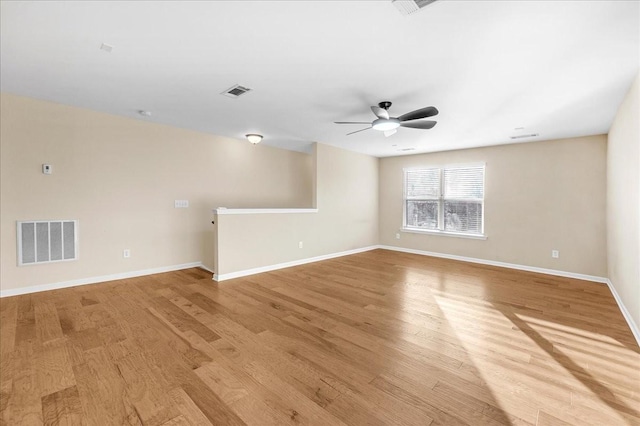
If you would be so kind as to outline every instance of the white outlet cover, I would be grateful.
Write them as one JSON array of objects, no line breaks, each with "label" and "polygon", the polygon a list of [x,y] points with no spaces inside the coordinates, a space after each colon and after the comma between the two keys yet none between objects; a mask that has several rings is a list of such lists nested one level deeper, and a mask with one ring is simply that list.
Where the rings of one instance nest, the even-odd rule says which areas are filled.
[{"label": "white outlet cover", "polygon": [[52,174],[52,166],[49,164],[42,164],[42,173],[45,174],[49,175]]}]

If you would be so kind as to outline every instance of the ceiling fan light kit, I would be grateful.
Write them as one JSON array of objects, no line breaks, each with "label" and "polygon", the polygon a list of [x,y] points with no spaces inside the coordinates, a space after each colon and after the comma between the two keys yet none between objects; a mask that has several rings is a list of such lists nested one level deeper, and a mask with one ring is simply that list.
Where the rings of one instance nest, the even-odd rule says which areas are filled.
[{"label": "ceiling fan light kit", "polygon": [[[409,112],[398,117],[390,117],[388,110],[392,104],[390,101],[384,101],[375,106],[371,106],[371,110],[378,118],[371,123],[369,127],[351,132],[346,135],[349,135],[371,129],[377,130],[383,132],[386,138],[396,133],[398,127],[403,127],[427,130],[433,128],[437,122],[429,120],[421,120],[421,119],[437,115],[440,112],[433,106],[423,108]],[[335,124],[369,124],[368,122],[335,122]]]},{"label": "ceiling fan light kit", "polygon": [[396,118],[390,118],[388,119],[380,118],[372,122],[372,127],[374,130],[385,131],[396,129],[401,126],[401,122]]}]

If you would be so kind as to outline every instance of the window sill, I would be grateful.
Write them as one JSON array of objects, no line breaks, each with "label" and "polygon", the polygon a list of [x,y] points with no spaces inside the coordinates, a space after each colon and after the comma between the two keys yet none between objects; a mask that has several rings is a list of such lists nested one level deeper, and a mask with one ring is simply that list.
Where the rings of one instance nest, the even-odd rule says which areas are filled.
[{"label": "window sill", "polygon": [[481,240],[487,240],[487,235],[467,234],[457,233],[444,231],[428,230],[419,229],[411,228],[403,228],[399,231],[406,233],[424,234],[431,235],[453,237]]}]

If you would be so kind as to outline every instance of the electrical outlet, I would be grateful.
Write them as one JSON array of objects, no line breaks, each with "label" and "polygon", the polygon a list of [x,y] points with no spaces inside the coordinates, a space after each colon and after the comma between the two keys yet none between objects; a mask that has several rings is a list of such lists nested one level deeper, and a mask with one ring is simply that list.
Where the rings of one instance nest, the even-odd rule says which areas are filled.
[{"label": "electrical outlet", "polygon": [[298,245],[301,250],[303,247],[303,243],[301,240]]},{"label": "electrical outlet", "polygon": [[124,249],[123,252],[123,257],[126,258],[130,258],[131,256],[130,249]]},{"label": "electrical outlet", "polygon": [[42,173],[45,174],[49,175],[52,174],[52,165],[48,164],[42,164]]},{"label": "electrical outlet", "polygon": [[396,239],[400,239],[400,233],[396,233],[395,236]]},{"label": "electrical outlet", "polygon": [[559,258],[559,251],[557,250],[552,250],[551,254],[552,258]]},{"label": "electrical outlet", "polygon": [[188,208],[189,206],[189,201],[187,200],[175,200],[174,204],[175,208]]}]

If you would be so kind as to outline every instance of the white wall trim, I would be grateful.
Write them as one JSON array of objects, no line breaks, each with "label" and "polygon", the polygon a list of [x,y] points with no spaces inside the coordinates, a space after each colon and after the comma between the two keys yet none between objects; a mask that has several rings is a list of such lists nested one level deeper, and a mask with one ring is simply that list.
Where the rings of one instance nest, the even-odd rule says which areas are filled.
[{"label": "white wall trim", "polygon": [[427,230],[411,228],[405,228],[400,228],[399,232],[438,236],[442,236],[460,238],[473,239],[482,240],[486,240],[489,238],[484,234],[481,235],[477,234],[465,234],[461,233],[444,231],[436,230]]},{"label": "white wall trim", "polygon": [[79,279],[54,283],[12,289],[0,290],[0,298],[60,289],[71,287],[98,283],[122,279],[131,278],[148,275],[198,267],[206,270],[212,272],[209,268],[204,267],[201,261],[182,264],[127,272],[93,277]]},{"label": "white wall trim", "polygon": [[622,301],[613,284],[608,278],[606,282],[618,305],[619,309],[620,309],[636,340],[636,341],[640,347],[640,330],[638,326],[634,321],[631,315]]},{"label": "white wall trim", "polygon": [[455,260],[488,265],[520,270],[531,272],[546,274],[595,282],[602,283],[606,283],[608,278],[583,274],[523,265],[468,257],[442,253],[425,251],[399,247],[383,245],[380,245],[379,248],[384,249],[415,254]]},{"label": "white wall trim", "polygon": [[213,213],[219,215],[230,215],[253,214],[284,214],[307,213],[318,213],[318,208],[292,208],[288,209],[272,208],[244,209],[236,209],[216,208],[218,209],[213,209]]},{"label": "white wall trim", "polygon": [[318,256],[310,258],[306,258],[292,261],[239,271],[219,275],[215,273],[212,279],[219,282],[222,281],[276,270],[330,259],[364,252],[380,248],[379,246],[375,245],[366,247]]}]

